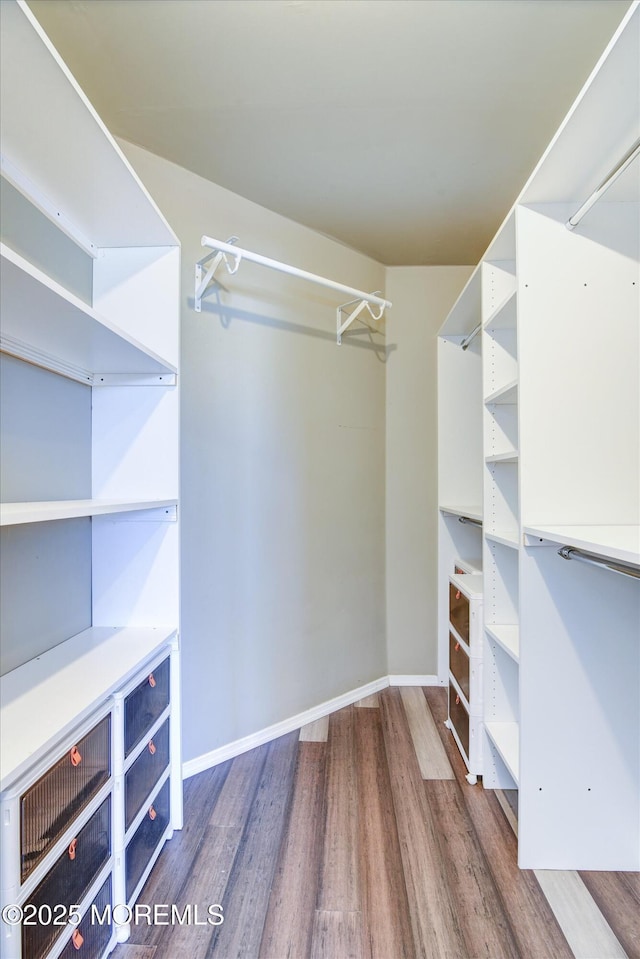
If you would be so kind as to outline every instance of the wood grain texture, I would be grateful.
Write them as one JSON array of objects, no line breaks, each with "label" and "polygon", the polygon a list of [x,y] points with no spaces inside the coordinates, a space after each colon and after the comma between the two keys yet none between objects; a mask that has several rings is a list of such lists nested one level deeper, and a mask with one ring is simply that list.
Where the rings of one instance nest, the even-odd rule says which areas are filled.
[{"label": "wood grain texture", "polygon": [[350,912],[319,910],[315,913],[312,943],[311,959],[362,959],[363,955],[362,917],[360,912]]},{"label": "wood grain texture", "polygon": [[423,779],[453,780],[455,777],[421,687],[402,687],[400,691],[415,752]]},{"label": "wood grain texture", "polygon": [[447,885],[446,868],[441,855],[435,823],[427,802],[419,766],[413,749],[400,694],[397,689],[386,689],[380,696],[384,738],[391,783],[416,955],[426,959],[465,956],[465,945],[456,910]]},{"label": "wood grain texture", "polygon": [[460,785],[450,780],[432,780],[424,783],[427,799],[435,819],[447,872],[447,882],[457,909],[466,946],[466,954],[477,959],[518,959],[520,954],[500,897],[465,805]]},{"label": "wood grain texture", "polygon": [[324,743],[304,742],[299,745],[290,814],[274,877],[260,949],[260,959],[296,959],[310,955],[324,833],[324,802],[326,751]]},{"label": "wood grain texture", "polygon": [[386,959],[412,959],[415,954],[401,854],[379,709],[365,709],[356,711],[355,724],[358,783],[358,814],[363,944],[363,954]]},{"label": "wood grain texture", "polygon": [[111,959],[156,959],[156,946],[138,945],[127,943],[117,944],[117,946],[111,954]]},{"label": "wood grain texture", "polygon": [[326,742],[328,737],[329,721],[329,716],[325,716],[317,720],[302,726],[300,730],[299,742]]},{"label": "wood grain texture", "polygon": [[358,826],[358,807],[354,729],[354,708],[349,706],[333,714],[330,719],[327,755],[325,804],[326,815],[323,854],[317,905],[318,910],[330,912],[360,912],[360,890],[359,861],[357,844]]},{"label": "wood grain texture", "polygon": [[379,695],[375,693],[361,699],[354,704],[356,707],[363,708],[379,708]]},{"label": "wood grain texture", "polygon": [[582,880],[577,872],[557,870],[535,870],[536,877],[571,948],[575,959],[626,959],[626,953],[604,917],[597,907]]},{"label": "wood grain texture", "polygon": [[[184,825],[182,830],[175,832],[173,838],[165,844],[156,864],[143,888],[138,902],[151,905],[177,902],[177,897],[191,870],[211,815],[226,781],[229,772],[235,760],[230,760],[185,781],[184,786]],[[140,925],[132,926],[130,943],[152,945],[160,942],[166,932],[166,927]],[[118,959],[116,952],[113,959]]]},{"label": "wood grain texture", "polygon": [[533,959],[572,959],[573,954],[532,871],[520,870],[517,865],[517,841],[492,790],[484,790],[481,785],[471,786],[465,781],[466,769],[452,736],[444,725],[447,714],[446,691],[429,686],[423,690],[453,769],[470,819],[490,870],[494,883],[501,897],[505,914],[509,920],[513,937],[522,956]]},{"label": "wood grain texture", "polygon": [[274,872],[289,810],[298,744],[297,730],[269,743],[255,795],[245,822],[243,836],[228,879],[223,901],[225,920],[223,925],[215,927],[207,957],[223,957],[227,959],[255,959],[259,954]]},{"label": "wood grain texture", "polygon": [[588,872],[582,870],[579,874],[594,901],[616,935],[629,959],[640,959],[640,874],[636,873]]},{"label": "wood grain texture", "polygon": [[208,820],[210,825],[224,827],[243,826],[255,795],[269,749],[267,744],[244,753],[233,759],[225,781]]}]

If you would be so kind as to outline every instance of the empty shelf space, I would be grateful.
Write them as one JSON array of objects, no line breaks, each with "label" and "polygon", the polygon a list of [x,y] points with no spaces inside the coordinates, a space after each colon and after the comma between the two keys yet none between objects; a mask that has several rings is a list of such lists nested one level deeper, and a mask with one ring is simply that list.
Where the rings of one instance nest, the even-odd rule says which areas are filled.
[{"label": "empty shelf space", "polygon": [[125,377],[154,377],[159,385],[170,385],[175,382],[175,367],[145,347],[5,245],[0,244],[2,336],[0,344],[4,352],[89,385],[99,385],[103,382],[116,386]]},{"label": "empty shelf space", "polygon": [[640,525],[581,525],[524,527],[524,532],[527,537],[527,545],[538,545],[534,540],[543,540],[547,545],[551,543],[560,546],[567,546],[588,551],[609,559],[640,566]]},{"label": "empty shelf space", "polygon": [[506,766],[515,783],[519,783],[519,727],[517,722],[487,722],[485,726],[485,730]]},{"label": "empty shelf space", "polygon": [[514,530],[497,530],[495,531],[485,531],[485,538],[488,540],[511,548],[518,549],[520,544],[518,532]]},{"label": "empty shelf space", "polygon": [[487,634],[517,663],[519,663],[519,625],[501,625],[493,624],[485,626]]},{"label": "empty shelf space", "polygon": [[486,320],[484,324],[484,329],[488,331],[503,329],[516,329],[517,308],[517,296],[514,289],[498,306]]},{"label": "empty shelf space", "polygon": [[465,557],[457,557],[454,564],[460,569],[464,570],[464,574],[477,575],[482,575],[482,557],[473,557],[469,558]]},{"label": "empty shelf space", "polygon": [[167,518],[174,519],[177,499],[142,501],[114,500],[87,500],[42,501],[34,502],[0,504],[0,526],[8,526],[103,515],[155,509],[166,510]]},{"label": "empty shelf space", "polygon": [[486,464],[497,463],[518,463],[518,451],[514,449],[515,450],[508,450],[503,452],[490,455],[485,460]]},{"label": "empty shelf space", "polygon": [[[41,756],[54,740],[58,740],[87,717],[106,696],[123,685],[149,660],[176,635],[175,626],[152,628],[93,627],[81,632],[3,676],[0,681],[2,747],[0,751],[1,775],[0,788],[4,789]],[[34,724],[33,717],[37,710],[39,721]]]},{"label": "empty shelf space", "polygon": [[486,397],[484,401],[486,405],[493,404],[505,405],[516,404],[518,396],[518,380],[514,378],[504,385],[493,391],[490,395]]}]

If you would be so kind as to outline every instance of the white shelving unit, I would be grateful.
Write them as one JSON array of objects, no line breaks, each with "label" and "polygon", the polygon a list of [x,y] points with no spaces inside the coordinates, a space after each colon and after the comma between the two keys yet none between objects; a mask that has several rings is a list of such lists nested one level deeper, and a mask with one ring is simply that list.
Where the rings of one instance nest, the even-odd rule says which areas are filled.
[{"label": "white shelving unit", "polygon": [[[21,631],[6,637],[19,663],[3,675],[0,687],[2,790],[8,796],[56,757],[64,742],[92,721],[96,710],[117,709],[107,705],[157,656],[171,656],[170,759],[164,778],[170,785],[170,812],[163,840],[182,825],[179,660],[179,463],[178,404],[180,249],[177,238],[23,1],[3,1],[0,64],[2,175],[41,214],[54,223],[65,245],[71,239],[85,260],[92,260],[92,295],[86,303],[53,275],[4,242],[0,249],[2,327],[0,345],[30,409],[28,417],[16,406],[14,420],[23,425],[21,434],[10,438],[7,470],[18,493],[0,507],[3,563],[27,570],[20,580],[21,602],[17,616],[43,600],[38,591],[51,580],[62,594],[55,611],[77,604],[91,620],[77,630],[52,622],[48,641],[32,659],[20,655]],[[55,397],[65,396],[65,410],[78,403],[89,413],[86,428],[66,431],[68,446],[54,457],[42,447],[49,439],[33,427],[46,411],[40,395],[26,393],[36,367],[57,383]],[[133,837],[115,828],[109,868],[113,895],[123,894],[125,846]],[[107,786],[117,823],[124,764],[114,753],[113,786]],[[36,468],[38,494],[21,502],[21,478]],[[3,955],[20,955],[20,945],[3,925]],[[60,489],[69,474],[58,461],[79,462],[80,480]],[[79,531],[77,558],[67,556],[69,530]]]},{"label": "white shelving unit", "polygon": [[[519,865],[524,868],[637,870],[640,866],[640,643],[640,591],[636,578],[589,561],[600,559],[640,570],[640,328],[640,230],[640,170],[636,159],[572,230],[566,224],[631,147],[640,133],[640,88],[636,79],[640,52],[640,6],[634,2],[441,330],[441,345],[463,342],[481,356],[482,388],[465,414],[482,439],[483,488],[484,725],[483,786],[519,789]],[[467,389],[463,355],[440,365],[443,398]],[[440,502],[471,502],[477,498],[449,493],[444,483]],[[450,544],[441,538],[441,564],[449,562]],[[478,312],[482,329],[469,346],[463,338],[478,327]],[[451,414],[440,406],[441,423],[447,431]]]}]

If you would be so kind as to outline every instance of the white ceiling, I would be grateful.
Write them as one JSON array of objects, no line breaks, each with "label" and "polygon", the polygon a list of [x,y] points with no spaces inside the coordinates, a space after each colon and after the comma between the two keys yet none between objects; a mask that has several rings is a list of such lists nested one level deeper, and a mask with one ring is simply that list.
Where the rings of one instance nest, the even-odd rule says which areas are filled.
[{"label": "white ceiling", "polygon": [[391,265],[476,263],[630,5],[630,0],[31,0],[29,4],[111,131],[250,199]]}]

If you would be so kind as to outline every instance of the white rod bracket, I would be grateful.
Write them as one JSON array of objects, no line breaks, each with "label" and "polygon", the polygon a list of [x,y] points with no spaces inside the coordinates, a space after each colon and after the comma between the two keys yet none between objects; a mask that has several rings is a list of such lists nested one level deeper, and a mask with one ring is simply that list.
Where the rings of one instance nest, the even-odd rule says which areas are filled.
[{"label": "white rod bracket", "polygon": [[[356,298],[356,299],[343,304],[337,308],[336,315],[337,345],[342,345],[342,334],[347,330],[362,311],[366,308],[372,318],[376,321],[381,320],[386,304],[383,302],[379,307],[378,313],[374,313],[371,306],[371,302],[365,299]],[[341,314],[347,309],[345,308],[358,304],[352,312],[348,314],[346,319],[341,324]],[[375,292],[374,296],[379,296],[379,291]]]},{"label": "white rod bracket", "polygon": [[[233,264],[229,264],[228,251],[220,249],[213,249],[211,253],[198,262],[195,267],[195,281],[194,308],[196,312],[201,312],[201,302],[204,294],[211,283],[215,278],[215,274],[221,262],[223,262],[229,274],[233,275],[237,272],[242,258],[242,252],[233,253]],[[238,237],[232,235],[226,243],[230,246],[238,241]],[[210,262],[203,277],[203,268]]]}]

